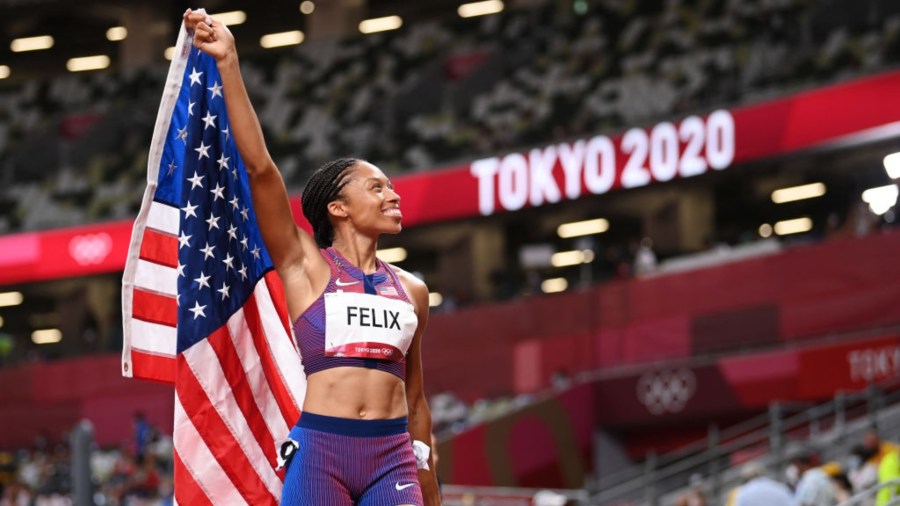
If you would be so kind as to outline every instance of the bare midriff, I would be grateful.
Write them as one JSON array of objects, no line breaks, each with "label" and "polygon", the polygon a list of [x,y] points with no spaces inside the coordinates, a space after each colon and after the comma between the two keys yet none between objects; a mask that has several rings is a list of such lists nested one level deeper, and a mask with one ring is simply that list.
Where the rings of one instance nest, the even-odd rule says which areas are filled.
[{"label": "bare midriff", "polygon": [[404,382],[395,375],[383,371],[358,367],[338,367],[317,372],[308,377],[306,394],[303,407],[303,411],[329,416],[354,419],[387,419],[408,416]]}]

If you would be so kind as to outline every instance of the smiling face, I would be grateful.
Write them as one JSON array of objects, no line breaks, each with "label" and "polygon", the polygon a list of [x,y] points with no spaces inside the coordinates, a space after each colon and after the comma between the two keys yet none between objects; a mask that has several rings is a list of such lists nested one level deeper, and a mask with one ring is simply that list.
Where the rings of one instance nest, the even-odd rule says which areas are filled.
[{"label": "smiling face", "polygon": [[401,229],[402,214],[400,210],[400,199],[389,180],[380,169],[367,162],[360,161],[351,168],[350,179],[341,191],[340,198],[328,204],[328,209],[337,230],[339,222],[346,221],[358,232],[373,237],[386,233],[391,234],[399,233]]}]

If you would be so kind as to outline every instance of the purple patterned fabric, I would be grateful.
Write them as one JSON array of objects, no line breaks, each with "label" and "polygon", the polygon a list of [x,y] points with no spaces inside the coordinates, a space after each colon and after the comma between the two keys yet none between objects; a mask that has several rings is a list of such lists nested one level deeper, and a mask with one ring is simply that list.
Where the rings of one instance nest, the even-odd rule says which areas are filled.
[{"label": "purple patterned fabric", "polygon": [[281,505],[366,506],[405,505],[423,505],[423,500],[419,484],[415,458],[405,418],[388,420],[354,420],[304,413],[289,437],[298,443],[298,448],[288,462]]},{"label": "purple patterned fabric", "polygon": [[397,300],[410,301],[396,274],[390,266],[380,260],[376,260],[377,268],[373,274],[368,275],[352,264],[331,247],[321,251],[324,257],[331,267],[331,276],[325,291],[316,300],[295,322],[293,327],[305,372],[307,376],[323,370],[338,367],[363,367],[385,371],[405,380],[405,359],[398,361],[344,357],[325,357],[325,335],[326,327],[324,294],[342,290],[346,292],[369,293]]}]

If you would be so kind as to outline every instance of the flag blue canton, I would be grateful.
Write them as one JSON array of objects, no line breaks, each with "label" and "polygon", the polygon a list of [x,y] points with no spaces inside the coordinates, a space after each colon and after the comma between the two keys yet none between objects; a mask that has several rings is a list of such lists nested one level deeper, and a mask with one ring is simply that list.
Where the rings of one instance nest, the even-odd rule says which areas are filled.
[{"label": "flag blue canton", "polygon": [[272,262],[262,242],[251,200],[248,178],[234,141],[228,120],[221,78],[213,58],[191,47],[163,151],[155,200],[179,208],[180,224],[178,255],[178,305],[177,352],[181,353],[224,325],[235,312],[242,307],[263,275],[272,268]]}]

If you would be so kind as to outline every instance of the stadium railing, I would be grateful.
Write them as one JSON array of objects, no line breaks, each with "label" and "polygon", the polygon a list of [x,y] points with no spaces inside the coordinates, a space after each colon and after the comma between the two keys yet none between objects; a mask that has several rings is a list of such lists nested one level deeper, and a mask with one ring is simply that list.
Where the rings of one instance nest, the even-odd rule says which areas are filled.
[{"label": "stadium railing", "polygon": [[830,459],[849,454],[850,442],[855,440],[873,423],[897,431],[900,426],[900,382],[893,382],[852,394],[839,392],[833,399],[818,405],[782,402],[771,403],[768,413],[723,430],[711,425],[706,439],[697,441],[671,453],[659,456],[649,452],[644,462],[600,479],[596,492],[591,496],[590,504],[600,505],[627,504],[656,506],[673,504],[684,490],[690,476],[696,474],[705,476],[707,489],[716,504],[722,502],[727,492],[739,484],[738,460],[743,456],[749,461],[756,458],[774,475],[780,475],[786,464],[787,448],[802,441],[819,450],[823,457]]}]

